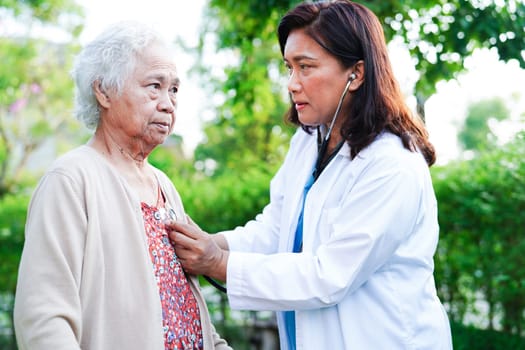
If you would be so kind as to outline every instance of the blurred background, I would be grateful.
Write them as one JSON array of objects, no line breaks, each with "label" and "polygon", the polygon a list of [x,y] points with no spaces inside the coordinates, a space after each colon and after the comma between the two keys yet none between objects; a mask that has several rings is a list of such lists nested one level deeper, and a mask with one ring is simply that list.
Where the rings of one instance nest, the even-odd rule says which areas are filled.
[{"label": "blurred background", "polygon": [[[0,349],[16,349],[12,325],[12,311],[19,259],[23,245],[25,217],[29,198],[40,176],[56,157],[87,140],[90,135],[72,116],[73,85],[69,76],[72,60],[79,49],[112,22],[134,18],[154,25],[176,47],[178,67],[182,81],[175,132],[149,159],[171,177],[183,199],[187,212],[209,233],[232,228],[254,217],[267,204],[269,181],[284,157],[293,128],[282,121],[289,102],[286,92],[287,75],[278,50],[276,27],[281,16],[299,1],[285,0],[196,0],[189,2],[153,0],[143,2],[88,0],[0,0]],[[441,236],[435,259],[437,289],[452,322],[454,349],[525,349],[525,98],[525,4],[523,0],[405,0],[360,1],[376,13],[384,25],[394,69],[410,106],[425,119],[439,159],[431,169],[438,201]],[[214,321],[220,333],[237,349],[278,349],[274,317],[271,312],[238,312],[230,310],[225,297],[204,281],[202,283]]]}]

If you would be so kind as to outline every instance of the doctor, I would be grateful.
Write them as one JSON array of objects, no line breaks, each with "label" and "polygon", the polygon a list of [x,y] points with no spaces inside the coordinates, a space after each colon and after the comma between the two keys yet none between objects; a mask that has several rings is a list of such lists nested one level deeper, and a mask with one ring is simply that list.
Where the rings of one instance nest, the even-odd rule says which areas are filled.
[{"label": "doctor", "polygon": [[208,235],[195,225],[173,222],[171,236],[175,243],[177,255],[187,272],[210,276],[226,282],[229,302],[232,309],[277,311],[281,349],[357,349],[361,350],[388,349],[452,349],[448,317],[436,293],[433,275],[433,257],[438,241],[437,205],[428,168],[435,162],[435,153],[423,124],[408,108],[393,73],[381,25],[376,16],[364,6],[344,0],[329,2],[300,4],[283,17],[278,28],[279,43],[289,74],[288,89],[292,102],[287,119],[299,126],[292,139],[286,159],[271,182],[270,202],[256,219],[231,231]]}]

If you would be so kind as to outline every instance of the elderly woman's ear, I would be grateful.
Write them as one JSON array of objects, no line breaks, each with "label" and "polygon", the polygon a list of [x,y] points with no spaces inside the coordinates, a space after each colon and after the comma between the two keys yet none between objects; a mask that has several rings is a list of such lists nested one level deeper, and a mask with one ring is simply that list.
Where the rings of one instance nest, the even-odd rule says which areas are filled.
[{"label": "elderly woman's ear", "polygon": [[98,102],[102,107],[107,108],[110,106],[110,98],[107,93],[102,86],[101,82],[97,80],[93,84],[93,88],[95,96]]}]

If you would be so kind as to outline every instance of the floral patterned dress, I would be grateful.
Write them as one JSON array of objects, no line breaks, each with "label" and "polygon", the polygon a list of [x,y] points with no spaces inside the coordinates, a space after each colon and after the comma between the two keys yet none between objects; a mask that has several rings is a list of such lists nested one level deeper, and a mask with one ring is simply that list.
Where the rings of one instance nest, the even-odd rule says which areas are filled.
[{"label": "floral patterned dress", "polygon": [[162,221],[163,218],[161,214],[165,207],[159,199],[156,208],[145,203],[141,203],[149,249],[150,256],[153,264],[155,276],[159,290],[162,309],[165,350],[184,349],[203,349],[202,332],[198,305],[182,267],[176,256],[175,252]]}]

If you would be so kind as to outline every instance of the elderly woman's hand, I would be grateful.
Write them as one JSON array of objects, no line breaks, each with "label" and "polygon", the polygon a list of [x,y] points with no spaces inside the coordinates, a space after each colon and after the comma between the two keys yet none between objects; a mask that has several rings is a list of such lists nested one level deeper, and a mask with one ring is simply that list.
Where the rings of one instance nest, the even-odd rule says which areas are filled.
[{"label": "elderly woman's hand", "polygon": [[196,275],[204,275],[224,281],[226,281],[227,262],[229,254],[227,250],[223,250],[214,240],[212,236],[202,230],[188,217],[189,223],[185,223],[173,221],[166,223],[166,227],[169,233],[170,238],[174,242],[176,254],[183,267],[188,273]]}]

